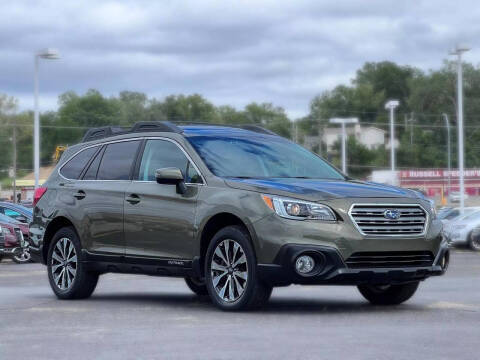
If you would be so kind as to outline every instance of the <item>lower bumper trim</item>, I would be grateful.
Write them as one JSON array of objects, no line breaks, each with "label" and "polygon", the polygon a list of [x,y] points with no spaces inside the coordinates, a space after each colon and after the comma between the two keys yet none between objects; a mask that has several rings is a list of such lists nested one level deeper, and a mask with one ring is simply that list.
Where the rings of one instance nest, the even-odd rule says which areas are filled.
[{"label": "lower bumper trim", "polygon": [[[426,267],[379,268],[348,268],[344,263],[339,253],[333,248],[318,246],[292,245],[285,245],[279,253],[274,264],[257,264],[257,270],[262,281],[273,286],[286,286],[291,284],[330,285],[351,285],[374,284],[390,284],[403,283],[415,281],[420,281],[432,276],[442,275],[446,269],[441,266],[441,259],[448,255],[448,247],[443,244],[433,265]],[[319,252],[323,254],[327,260],[327,262],[323,271],[312,276],[301,276],[294,271],[293,262],[299,254],[306,251],[311,252]]]}]

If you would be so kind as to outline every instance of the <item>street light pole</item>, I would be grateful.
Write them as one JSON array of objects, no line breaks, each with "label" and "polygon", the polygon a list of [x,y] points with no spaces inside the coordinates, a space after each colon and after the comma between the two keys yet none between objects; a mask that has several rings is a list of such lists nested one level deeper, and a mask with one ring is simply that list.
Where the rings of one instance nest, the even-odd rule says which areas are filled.
[{"label": "street light pole", "polygon": [[37,189],[39,185],[40,167],[40,131],[39,108],[39,103],[38,99],[39,95],[39,82],[38,78],[39,62],[39,58],[52,60],[59,58],[59,54],[57,50],[53,49],[45,49],[36,53],[34,57],[34,169],[35,185],[35,189]]},{"label": "street light pole", "polygon": [[39,116],[38,95],[38,91],[39,86],[38,82],[38,74],[39,56],[35,54],[34,63],[35,68],[34,71],[34,173],[35,181],[34,186],[36,190],[39,185],[39,168],[40,168],[39,164],[40,160],[39,161],[40,155],[40,131]]},{"label": "street light pole", "polygon": [[341,124],[342,132],[341,140],[342,162],[342,172],[347,175],[347,160],[346,139],[346,124],[351,124],[358,123],[358,118],[333,118],[328,122],[337,124]]},{"label": "street light pole", "polygon": [[443,115],[446,124],[447,132],[447,153],[448,173],[448,180],[447,191],[448,195],[450,194],[451,184],[451,155],[450,134],[450,128],[448,116],[446,113],[441,114]]},{"label": "street light pole", "polygon": [[394,179],[395,169],[395,133],[394,116],[394,112],[395,108],[399,105],[399,101],[395,100],[389,100],[385,105],[385,109],[389,110],[390,112],[390,136],[391,158],[391,172],[392,180]]},{"label": "street light pole", "polygon": [[454,50],[449,54],[453,55],[457,55],[457,100],[458,122],[458,153],[460,198],[460,212],[463,213],[464,211],[464,195],[465,191],[464,182],[464,137],[463,114],[463,85],[462,62],[462,54],[470,49],[468,47],[457,44]]}]

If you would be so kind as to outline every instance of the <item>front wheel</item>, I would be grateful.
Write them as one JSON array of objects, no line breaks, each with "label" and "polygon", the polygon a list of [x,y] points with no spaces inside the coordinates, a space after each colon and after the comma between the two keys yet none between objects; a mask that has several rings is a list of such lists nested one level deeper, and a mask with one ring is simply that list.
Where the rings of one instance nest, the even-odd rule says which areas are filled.
[{"label": "front wheel", "polygon": [[476,251],[480,251],[480,229],[476,229],[470,234],[469,239],[469,245],[472,250]]},{"label": "front wheel", "polygon": [[29,249],[25,247],[25,248],[22,249],[22,253],[18,255],[13,256],[12,259],[15,263],[20,264],[22,264],[30,262],[31,260]]},{"label": "front wheel", "polygon": [[260,307],[269,299],[273,288],[263,283],[262,283],[258,277],[256,270],[256,259],[254,251],[251,244],[249,235],[244,228],[237,226],[228,226],[219,231],[213,238],[208,247],[205,266],[205,276],[208,292],[213,303],[222,310],[237,310]]},{"label": "front wheel", "polygon": [[52,289],[57,297],[61,299],[80,299],[89,297],[93,292],[96,286],[99,277],[98,273],[88,272],[83,262],[81,262],[81,246],[80,241],[75,231],[72,227],[66,227],[59,230],[54,236],[50,245],[47,260],[47,266],[49,281]]},{"label": "front wheel", "polygon": [[412,297],[416,291],[419,285],[419,282],[413,282],[409,283],[396,285],[363,285],[357,286],[360,292],[371,304],[378,305],[397,305],[402,303],[406,301]]}]

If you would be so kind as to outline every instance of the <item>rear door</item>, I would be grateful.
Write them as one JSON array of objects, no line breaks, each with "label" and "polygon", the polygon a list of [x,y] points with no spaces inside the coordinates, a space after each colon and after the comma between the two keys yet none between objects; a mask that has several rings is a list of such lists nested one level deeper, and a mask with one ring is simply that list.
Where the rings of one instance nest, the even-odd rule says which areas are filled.
[{"label": "rear door", "polygon": [[[126,256],[164,258],[192,259],[194,250],[193,244],[196,202],[198,193],[203,181],[197,169],[180,146],[176,143],[167,139],[147,139],[134,179],[127,189],[125,199],[125,222]],[[155,170],[166,167],[176,167],[183,171],[188,191],[184,194],[178,194],[175,185],[158,184],[155,179]]]},{"label": "rear door", "polygon": [[76,203],[76,213],[80,220],[79,230],[83,245],[89,252],[97,254],[118,255],[124,256],[125,250],[125,240],[123,230],[123,212],[125,191],[130,183],[136,156],[141,141],[137,139],[108,143],[99,150],[82,173],[82,179],[75,183],[73,196]]}]

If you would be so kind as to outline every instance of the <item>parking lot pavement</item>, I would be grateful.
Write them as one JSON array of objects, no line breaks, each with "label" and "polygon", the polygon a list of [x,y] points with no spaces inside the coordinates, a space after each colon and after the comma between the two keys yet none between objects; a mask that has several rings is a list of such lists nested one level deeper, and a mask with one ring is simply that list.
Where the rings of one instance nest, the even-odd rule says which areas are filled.
[{"label": "parking lot pavement", "polygon": [[275,289],[269,305],[263,310],[244,313],[227,313],[216,310],[206,298],[201,299],[191,294],[181,279],[175,279],[113,274],[103,276],[93,296],[88,300],[68,301],[57,300],[50,291],[44,267],[38,264],[19,265],[9,262],[0,262],[0,359],[264,359],[423,359],[480,359],[480,255],[466,251],[457,251],[452,255],[451,266],[446,276],[429,279],[422,283],[416,296],[406,304],[390,308],[372,306],[366,303],[353,287],[333,287],[293,286]]}]

